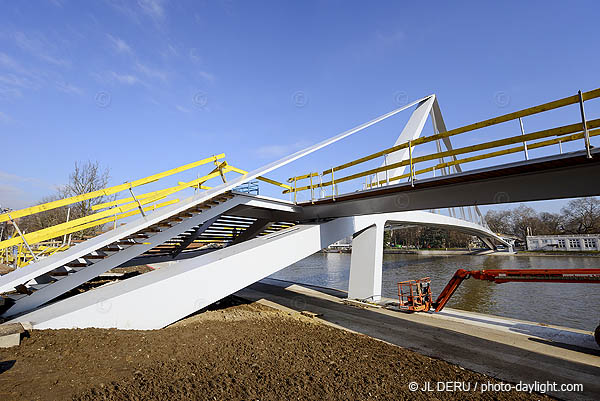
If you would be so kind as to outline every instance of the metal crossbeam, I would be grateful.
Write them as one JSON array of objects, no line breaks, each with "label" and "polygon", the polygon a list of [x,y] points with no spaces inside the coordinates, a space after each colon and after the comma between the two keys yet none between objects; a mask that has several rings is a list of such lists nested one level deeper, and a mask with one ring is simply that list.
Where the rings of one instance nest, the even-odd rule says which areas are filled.
[{"label": "metal crossbeam", "polygon": [[205,231],[215,222],[221,217],[218,215],[206,221],[202,224],[197,227],[171,254],[173,259],[174,259]]}]

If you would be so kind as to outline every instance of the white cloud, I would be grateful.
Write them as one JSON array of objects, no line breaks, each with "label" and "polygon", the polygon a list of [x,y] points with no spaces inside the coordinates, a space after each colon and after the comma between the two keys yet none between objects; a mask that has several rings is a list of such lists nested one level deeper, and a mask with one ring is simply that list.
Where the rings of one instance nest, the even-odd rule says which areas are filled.
[{"label": "white cloud", "polygon": [[115,37],[109,34],[107,34],[107,35],[116,51],[122,53],[132,53],[132,50],[130,46],[123,40],[117,37]]},{"label": "white cloud", "polygon": [[65,0],[49,0],[49,2],[53,5],[57,7],[63,7]]},{"label": "white cloud", "polygon": [[54,189],[53,186],[46,183],[39,179],[31,177],[25,177],[1,171],[0,170],[0,184],[12,185],[8,183],[22,184],[26,184],[26,183],[34,185],[37,187],[48,189]]},{"label": "white cloud", "polygon": [[376,39],[380,44],[388,46],[392,45],[396,45],[404,42],[406,38],[406,34],[402,31],[397,31],[385,33],[379,31],[376,34]]},{"label": "white cloud", "polygon": [[0,111],[0,122],[7,122],[11,121],[10,117],[7,114]]},{"label": "white cloud", "polygon": [[67,82],[58,81],[56,84],[59,90],[60,90],[66,93],[71,94],[81,95],[85,92],[80,88],[75,86]]},{"label": "white cloud", "polygon": [[141,63],[137,62],[136,65],[137,70],[144,74],[145,75],[150,78],[156,78],[166,82],[167,78],[167,74],[164,72],[147,66]]},{"label": "white cloud", "polygon": [[[202,64],[202,59],[198,51],[199,50],[195,48],[191,48],[189,51],[189,57],[191,61],[197,64]],[[202,77],[204,79],[211,82],[215,80],[215,76],[209,72],[208,72],[204,70],[197,70],[198,75]]]},{"label": "white cloud", "polygon": [[0,72],[0,97],[4,99],[22,98],[24,89],[31,90],[40,89],[48,79],[46,71],[36,71],[25,68],[17,61],[12,57],[4,53],[0,52],[0,68],[8,72]]},{"label": "white cloud", "polygon": [[0,83],[16,87],[25,88],[32,88],[36,86],[33,82],[26,78],[17,76],[14,74],[9,73],[9,74],[0,75]]},{"label": "white cloud", "polygon": [[16,88],[8,87],[7,87],[0,85],[0,99],[5,100],[17,98],[21,98],[23,96],[22,91]]},{"label": "white cloud", "polygon": [[197,73],[203,78],[211,82],[215,80],[215,79],[214,75],[208,72],[200,70],[198,70]]},{"label": "white cloud", "polygon": [[39,83],[37,79],[34,81],[26,77],[22,76],[18,76],[9,72],[8,74],[0,74],[0,98],[6,99],[19,98],[23,96],[22,90],[33,89],[39,88]]},{"label": "white cloud", "polygon": [[184,107],[180,105],[176,105],[175,108],[181,112],[185,113],[189,113],[192,111],[188,108]]},{"label": "white cloud", "polygon": [[169,51],[172,55],[178,55],[178,51],[177,50],[173,45],[169,44],[168,45],[167,47]]},{"label": "white cloud", "polygon": [[54,47],[47,40],[43,39],[39,36],[35,37],[29,36],[22,32],[15,32],[13,35],[16,44],[23,50],[49,63],[61,66],[70,66],[70,61],[53,55],[52,54]]},{"label": "white cloud", "polygon": [[137,0],[138,4],[144,13],[154,18],[160,19],[164,18],[165,13],[162,0]]},{"label": "white cloud", "polygon": [[256,153],[259,157],[264,158],[273,158],[285,156],[293,153],[301,149],[307,145],[303,142],[297,142],[292,144],[278,144],[266,145],[258,148]]},{"label": "white cloud", "polygon": [[17,69],[19,68],[19,64],[11,57],[4,53],[0,52],[0,65],[10,69]]},{"label": "white cloud", "polygon": [[[31,206],[36,203],[35,195],[32,192],[31,188],[21,188],[17,186],[1,182],[0,183],[0,207],[16,210]],[[42,190],[44,191],[33,191],[36,192],[46,193],[47,189]]]},{"label": "white cloud", "polygon": [[110,74],[113,79],[114,80],[120,83],[129,85],[133,85],[140,82],[140,81],[136,76],[129,74],[119,74],[115,72],[111,72]]}]

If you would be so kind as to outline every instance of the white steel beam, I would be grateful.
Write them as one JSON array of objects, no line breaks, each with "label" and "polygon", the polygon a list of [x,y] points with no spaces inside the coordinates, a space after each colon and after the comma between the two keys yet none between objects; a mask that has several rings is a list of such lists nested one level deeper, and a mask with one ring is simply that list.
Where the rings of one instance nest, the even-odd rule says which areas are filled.
[{"label": "white steel beam", "polygon": [[[165,268],[102,287],[56,302],[15,318],[14,322],[30,321],[36,329],[80,328],[89,327],[131,329],[154,329],[161,328],[312,254],[340,239],[361,231],[375,224],[383,227],[386,221],[395,222],[417,221],[421,223],[443,226],[452,221],[450,217],[423,212],[396,213],[340,218],[324,223],[300,225],[193,258],[177,262]],[[381,263],[374,264],[363,274],[369,276],[375,292],[381,277]],[[354,274],[360,274],[361,265],[355,265]],[[380,241],[378,237],[374,241],[366,241],[376,245]],[[454,224],[467,223],[454,219]],[[480,227],[473,224],[475,230]]]},{"label": "white steel beam", "polygon": [[[395,141],[394,146],[416,139],[420,136],[429,114],[436,99],[435,94],[421,100],[416,107],[401,133]],[[408,159],[409,155],[409,149],[405,148],[392,153],[388,154],[385,161],[381,166],[397,163]],[[390,178],[404,174],[406,166],[402,166],[388,171],[388,178]],[[378,173],[374,178],[375,183],[386,179],[385,173]]]},{"label": "white steel beam", "polygon": [[378,219],[380,221],[360,232],[354,235],[352,242],[352,249],[348,293],[348,298],[372,301],[378,301],[381,299],[382,277],[383,245],[384,226],[385,222],[381,220],[382,216]]},{"label": "white steel beam", "polygon": [[36,329],[90,327],[130,329],[158,329],[184,317],[275,272],[312,254],[340,239],[348,236],[364,227],[368,220],[363,218],[341,218],[326,223],[295,226],[272,234],[247,241],[195,258],[174,263],[166,268],[160,269],[107,286],[101,287],[43,307],[14,319],[14,321],[30,321]]},{"label": "white steel beam", "polygon": [[67,292],[109,270],[122,264],[134,258],[176,236],[198,225],[215,218],[247,200],[238,196],[185,220],[144,240],[144,243],[131,246],[95,263],[42,288],[28,296],[17,300],[13,306],[1,316],[12,316],[35,308]]}]

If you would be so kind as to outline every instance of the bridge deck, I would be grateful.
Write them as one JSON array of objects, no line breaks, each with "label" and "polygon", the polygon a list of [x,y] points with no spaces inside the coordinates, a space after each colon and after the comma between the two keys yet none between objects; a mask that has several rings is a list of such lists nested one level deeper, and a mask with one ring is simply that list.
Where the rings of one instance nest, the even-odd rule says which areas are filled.
[{"label": "bridge deck", "polygon": [[307,217],[320,218],[393,211],[434,209],[450,207],[530,201],[600,195],[600,186],[594,185],[591,177],[597,177],[600,172],[600,149],[592,149],[592,158],[586,158],[585,152],[576,152],[468,171],[451,175],[415,181],[414,187],[408,182],[345,194],[330,198],[300,203]]}]

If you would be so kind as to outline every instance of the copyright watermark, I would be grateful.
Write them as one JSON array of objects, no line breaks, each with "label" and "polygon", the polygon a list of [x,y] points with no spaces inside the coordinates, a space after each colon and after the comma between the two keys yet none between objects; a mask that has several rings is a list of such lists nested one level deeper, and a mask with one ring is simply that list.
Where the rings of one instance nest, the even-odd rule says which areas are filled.
[{"label": "copyright watermark", "polygon": [[503,191],[495,193],[493,199],[494,203],[506,203],[510,202],[510,197],[508,193]]},{"label": "copyright watermark", "polygon": [[102,314],[108,313],[111,311],[112,307],[112,303],[110,300],[104,299],[100,299],[96,304],[96,308],[99,313],[104,313]]},{"label": "copyright watermark", "polygon": [[111,98],[110,93],[103,91],[101,91],[96,94],[94,99],[97,106],[101,108],[107,108],[111,103]]},{"label": "copyright watermark", "polygon": [[476,392],[480,393],[491,392],[507,392],[514,391],[528,393],[537,393],[544,394],[548,392],[583,392],[583,384],[579,383],[560,384],[555,382],[540,382],[526,383],[521,381],[515,384],[500,382],[479,382],[459,381],[417,382],[413,381],[408,384],[408,389],[412,392]]},{"label": "copyright watermark", "polygon": [[400,92],[396,92],[394,96],[394,102],[399,106],[403,106],[407,104],[408,104],[408,95],[407,93],[403,91],[398,91]]},{"label": "copyright watermark", "polygon": [[308,103],[309,99],[305,92],[301,91],[296,91],[292,96],[292,102],[296,107],[300,108],[305,107]]},{"label": "copyright watermark", "polygon": [[207,106],[208,102],[208,97],[206,93],[202,92],[198,92],[193,96],[192,100],[193,104],[197,107],[201,109],[203,109]]},{"label": "copyright watermark", "polygon": [[494,94],[494,102],[498,107],[502,108],[507,107],[510,103],[511,99],[510,94],[504,91],[499,91]]}]

